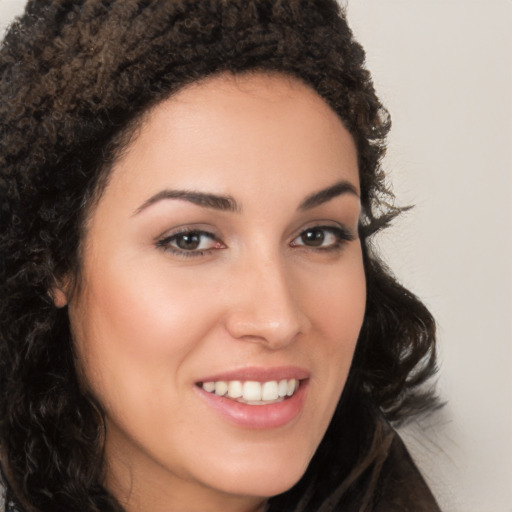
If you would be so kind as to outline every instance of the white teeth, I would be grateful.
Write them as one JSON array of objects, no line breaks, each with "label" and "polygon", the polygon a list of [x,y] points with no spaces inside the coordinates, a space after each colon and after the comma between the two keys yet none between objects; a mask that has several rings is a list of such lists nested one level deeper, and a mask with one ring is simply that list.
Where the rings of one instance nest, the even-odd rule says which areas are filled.
[{"label": "white teeth", "polygon": [[202,383],[202,387],[206,392],[214,393],[219,396],[225,396],[252,405],[265,405],[265,403],[280,401],[286,397],[292,396],[299,387],[299,381],[296,379],[283,379],[279,381],[274,380],[261,383],[256,381],[210,381]]},{"label": "white teeth", "polygon": [[278,393],[279,397],[283,398],[283,397],[287,396],[288,384],[287,380],[286,379],[282,379],[284,380],[279,381],[278,388]]},{"label": "white teeth", "polygon": [[227,393],[228,389],[228,384],[224,381],[218,381],[216,382],[215,383],[215,394],[220,396],[224,396]]},{"label": "white teeth", "polygon": [[228,384],[228,396],[231,398],[238,398],[242,396],[243,394],[243,390],[242,383],[239,381],[230,381]]},{"label": "white teeth", "polygon": [[271,381],[269,382],[265,382],[262,387],[261,396],[262,394],[262,400],[267,401],[276,400],[278,397],[278,386],[277,381]]},{"label": "white teeth", "polygon": [[246,401],[261,401],[261,383],[253,381],[248,381],[243,383],[243,399]]},{"label": "white teeth", "polygon": [[296,389],[296,384],[298,384],[299,383],[295,380],[297,379],[291,379],[287,381],[287,396],[292,396],[294,393]]},{"label": "white teeth", "polygon": [[215,382],[204,382],[202,385],[203,389],[208,392],[210,392],[210,393],[215,391]]}]

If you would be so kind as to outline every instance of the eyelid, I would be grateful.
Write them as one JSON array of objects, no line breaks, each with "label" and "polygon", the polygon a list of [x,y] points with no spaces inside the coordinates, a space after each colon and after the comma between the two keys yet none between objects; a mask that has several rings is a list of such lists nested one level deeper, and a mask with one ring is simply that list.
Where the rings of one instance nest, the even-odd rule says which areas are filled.
[{"label": "eyelid", "polygon": [[[169,252],[179,257],[188,257],[201,256],[212,251],[226,248],[226,246],[218,234],[216,234],[214,229],[207,229],[190,225],[186,225],[167,232],[164,234],[158,237],[155,243],[156,247],[164,251]],[[188,234],[196,234],[202,237],[207,237],[219,246],[215,247],[210,247],[203,249],[198,248],[189,250],[178,247],[172,245],[173,240],[177,239],[181,235],[186,235]]]},{"label": "eyelid", "polygon": [[[218,231],[210,226],[198,225],[191,224],[178,227],[166,232],[155,240],[156,247],[164,251],[169,252],[179,257],[187,257],[202,256],[227,247],[220,235],[215,232]],[[316,221],[309,224],[304,225],[294,233],[293,237],[289,243],[290,247],[310,250],[322,252],[341,250],[345,244],[358,238],[356,234],[350,229],[341,223],[333,221]],[[212,241],[213,246],[204,248],[200,248],[201,242],[197,248],[183,248],[172,244],[178,239],[180,235],[186,235],[193,234],[208,238]],[[318,246],[297,242],[308,230],[316,230],[323,231],[329,234],[336,239],[325,245],[322,243]]]},{"label": "eyelid", "polygon": [[217,229],[211,226],[207,225],[203,223],[183,224],[167,230],[163,232],[154,238],[154,242],[157,244],[161,241],[172,237],[177,235],[189,233],[198,233],[206,235],[220,240],[222,238]]},{"label": "eyelid", "polygon": [[[342,247],[345,243],[350,242],[358,238],[356,234],[353,233],[353,231],[342,224],[338,223],[332,223],[328,221],[321,221],[302,227],[294,236],[290,243],[292,247],[306,248],[312,250],[325,251],[338,249]],[[325,246],[315,246],[313,245],[309,246],[304,243],[298,243],[294,244],[295,241],[300,238],[303,234],[310,230],[321,230],[329,233],[337,238],[336,242]]]},{"label": "eyelid", "polygon": [[302,225],[298,230],[297,228],[291,236],[292,240],[296,238],[306,231],[313,229],[323,229],[327,231],[332,230],[340,232],[348,236],[357,238],[357,230],[355,231],[346,225],[342,223],[337,221],[323,220],[318,220]]},{"label": "eyelid", "polygon": [[197,229],[184,229],[178,231],[172,232],[165,235],[157,240],[157,245],[161,244],[160,245],[181,235],[193,234],[197,234],[201,236],[204,236],[213,240],[217,239],[216,235],[208,231],[201,230]]}]

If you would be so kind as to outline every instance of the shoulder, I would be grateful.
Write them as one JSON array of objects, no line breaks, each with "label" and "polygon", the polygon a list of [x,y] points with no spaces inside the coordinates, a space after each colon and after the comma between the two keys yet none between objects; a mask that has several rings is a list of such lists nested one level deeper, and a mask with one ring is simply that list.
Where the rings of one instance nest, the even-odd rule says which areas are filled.
[{"label": "shoulder", "polygon": [[397,432],[392,428],[379,411],[374,411],[359,423],[352,422],[348,431],[332,430],[337,436],[329,436],[330,441],[322,444],[301,481],[289,491],[272,499],[269,512],[343,512],[350,511],[371,512],[440,512],[439,506]]},{"label": "shoulder", "polygon": [[374,512],[389,512],[390,510],[404,512],[440,512],[440,508],[419,470],[415,464],[403,442],[395,431],[391,431],[391,436],[389,448],[387,455],[383,462],[376,487]]},{"label": "shoulder", "polygon": [[333,508],[331,512],[346,510],[360,510],[366,512],[440,512],[439,506],[402,440],[394,429],[381,417],[377,422],[371,445],[352,471],[337,489],[345,488],[337,508]]},{"label": "shoulder", "polygon": [[365,456],[361,458],[347,478],[334,490],[342,496],[337,505],[331,511],[357,510],[368,512],[441,512],[439,507],[433,495],[399,435],[383,418],[377,425],[371,445]]}]

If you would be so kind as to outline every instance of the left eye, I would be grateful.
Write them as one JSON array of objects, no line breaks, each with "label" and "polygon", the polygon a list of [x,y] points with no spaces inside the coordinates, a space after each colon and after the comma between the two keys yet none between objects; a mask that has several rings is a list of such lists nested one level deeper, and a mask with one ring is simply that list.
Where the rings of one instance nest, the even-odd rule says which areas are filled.
[{"label": "left eye", "polygon": [[186,252],[203,251],[215,248],[220,244],[212,233],[199,230],[190,231],[179,232],[169,236],[158,242],[158,246],[178,252]]},{"label": "left eye", "polygon": [[295,247],[300,246],[324,249],[334,249],[340,247],[343,242],[354,240],[354,236],[346,230],[340,227],[330,226],[315,226],[307,229],[301,232],[299,236],[292,241],[291,245]]}]

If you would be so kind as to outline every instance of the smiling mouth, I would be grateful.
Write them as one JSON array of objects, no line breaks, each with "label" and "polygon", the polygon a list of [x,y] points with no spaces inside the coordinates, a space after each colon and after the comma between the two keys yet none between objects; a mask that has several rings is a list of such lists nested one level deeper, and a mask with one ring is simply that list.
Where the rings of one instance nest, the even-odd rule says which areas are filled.
[{"label": "smiling mouth", "polygon": [[281,402],[293,396],[300,386],[300,380],[293,378],[291,379],[273,380],[264,382],[235,380],[231,381],[210,381],[198,383],[198,386],[207,392],[239,402],[251,405],[266,405]]}]

